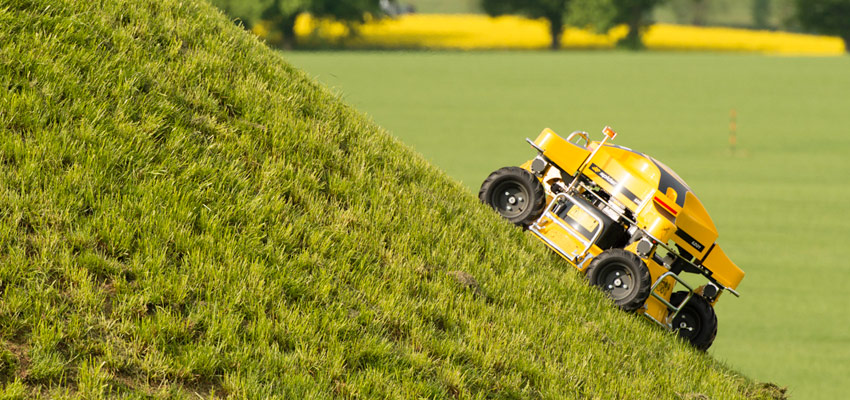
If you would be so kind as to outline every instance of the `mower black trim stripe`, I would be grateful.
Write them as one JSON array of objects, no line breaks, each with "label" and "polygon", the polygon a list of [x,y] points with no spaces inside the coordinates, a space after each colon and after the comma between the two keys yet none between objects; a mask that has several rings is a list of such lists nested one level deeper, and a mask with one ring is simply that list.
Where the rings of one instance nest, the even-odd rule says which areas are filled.
[{"label": "mower black trim stripe", "polygon": [[701,252],[705,249],[705,245],[704,245],[699,242],[694,238],[681,229],[676,229],[678,230],[674,233],[695,249]]},{"label": "mower black trim stripe", "polygon": [[705,254],[703,258],[699,261],[699,265],[702,265],[712,251],[716,245],[716,243],[713,243],[709,249]]},{"label": "mower black trim stripe", "polygon": [[684,207],[685,193],[691,191],[682,182],[677,179],[651,157],[643,153],[633,150],[629,148],[609,143],[604,146],[611,147],[630,152],[642,156],[650,161],[659,169],[660,175],[658,189],[661,193],[666,194],[668,188],[673,188],[676,192],[676,202],[680,207]]},{"label": "mower black trim stripe", "polygon": [[[594,163],[592,163],[589,168],[593,172],[608,183],[614,188],[618,188],[618,181],[600,167]],[[620,187],[619,192],[638,206],[641,202],[639,197],[625,187]]]},{"label": "mower black trim stripe", "polygon": [[656,166],[659,169],[660,173],[658,189],[661,193],[666,194],[668,189],[672,187],[676,193],[675,203],[683,208],[688,188],[665,169],[651,158],[649,158]]}]

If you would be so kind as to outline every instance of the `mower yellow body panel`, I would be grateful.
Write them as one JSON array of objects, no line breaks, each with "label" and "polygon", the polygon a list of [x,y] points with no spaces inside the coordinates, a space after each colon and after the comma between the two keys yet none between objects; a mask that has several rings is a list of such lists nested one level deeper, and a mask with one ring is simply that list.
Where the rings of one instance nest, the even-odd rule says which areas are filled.
[{"label": "mower yellow body panel", "polygon": [[582,164],[590,154],[590,151],[585,148],[569,142],[559,136],[549,128],[545,128],[534,142],[537,147],[543,150],[543,155],[547,157],[563,171],[571,174],[578,170]]}]

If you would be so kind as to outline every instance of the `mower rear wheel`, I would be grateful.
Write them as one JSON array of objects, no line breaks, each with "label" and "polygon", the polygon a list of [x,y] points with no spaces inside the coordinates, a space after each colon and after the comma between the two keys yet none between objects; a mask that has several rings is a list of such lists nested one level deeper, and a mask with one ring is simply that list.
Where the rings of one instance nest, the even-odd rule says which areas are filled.
[{"label": "mower rear wheel", "polygon": [[[672,324],[672,328],[677,332],[678,336],[689,342],[691,345],[700,350],[705,351],[711,346],[717,334],[718,322],[715,311],[708,301],[700,295],[694,294],[688,302],[680,311],[673,320]],[[670,301],[674,306],[678,306],[687,298],[688,292],[680,291],[672,294]]]},{"label": "mower rear wheel", "polygon": [[517,167],[504,167],[490,174],[483,183],[479,191],[479,199],[484,203],[489,205],[497,211],[502,217],[519,226],[526,227],[535,221],[542,213],[545,203],[545,196],[543,187],[536,177],[524,169]]},{"label": "mower rear wheel", "polygon": [[622,249],[608,249],[592,260],[587,271],[587,277],[591,285],[598,287],[612,298],[617,306],[626,311],[635,311],[644,305],[650,293],[651,285],[651,276],[646,264],[635,254]]}]

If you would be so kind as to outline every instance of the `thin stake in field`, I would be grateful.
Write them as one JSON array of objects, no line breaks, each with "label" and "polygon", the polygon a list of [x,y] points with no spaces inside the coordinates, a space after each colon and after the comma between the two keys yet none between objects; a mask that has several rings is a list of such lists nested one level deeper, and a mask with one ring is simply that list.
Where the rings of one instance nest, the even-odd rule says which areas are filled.
[{"label": "thin stake in field", "polygon": [[730,111],[729,136],[729,149],[731,154],[734,155],[736,150],[737,142],[737,112],[733,107]]}]

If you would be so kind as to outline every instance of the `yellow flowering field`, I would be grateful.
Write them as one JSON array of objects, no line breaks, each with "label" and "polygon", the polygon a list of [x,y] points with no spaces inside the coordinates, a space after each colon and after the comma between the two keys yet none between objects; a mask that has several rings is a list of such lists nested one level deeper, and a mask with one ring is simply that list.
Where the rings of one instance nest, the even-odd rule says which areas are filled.
[{"label": "yellow flowering field", "polygon": [[[484,15],[452,15],[412,14],[394,18],[386,18],[369,21],[363,25],[350,26],[337,22],[315,19],[307,15],[300,17],[295,25],[300,42],[311,44],[328,43],[357,48],[420,48],[443,49],[543,49],[549,46],[548,22],[514,16],[492,17]],[[699,27],[664,24],[657,24],[650,27],[644,35],[644,42],[649,49],[676,50],[741,51],[796,55],[839,55],[844,53],[844,45],[841,38],[790,33],[713,27]],[[601,49],[614,47],[617,41],[626,35],[626,26],[618,26],[605,33],[598,34],[588,30],[573,28],[566,29],[562,42],[563,48],[584,49]],[[255,29],[262,37],[266,29]]]},{"label": "yellow flowering field", "polygon": [[746,51],[776,54],[799,55],[841,55],[845,53],[843,41],[837,37],[810,35],[785,32],[761,31],[716,27],[703,27],[660,24],[651,27],[644,36],[644,42],[648,48],[654,49],[740,51]]}]

